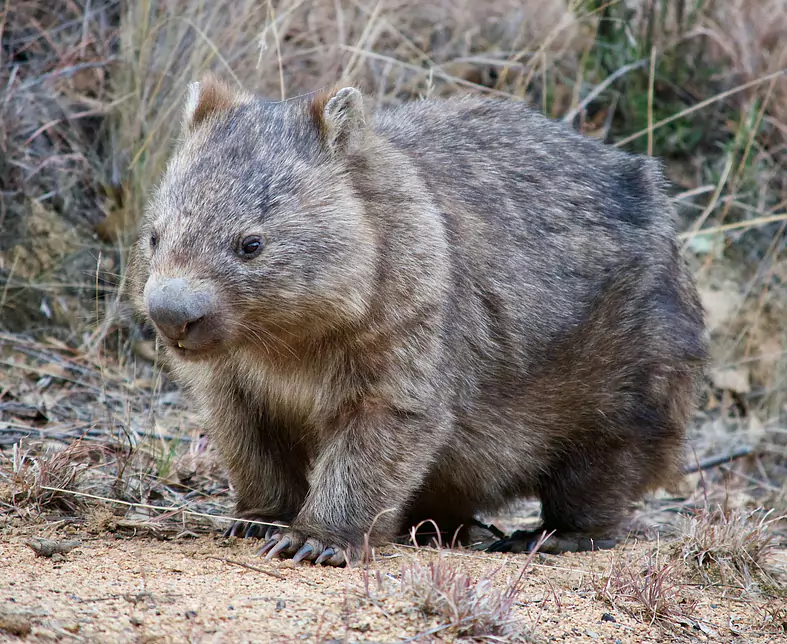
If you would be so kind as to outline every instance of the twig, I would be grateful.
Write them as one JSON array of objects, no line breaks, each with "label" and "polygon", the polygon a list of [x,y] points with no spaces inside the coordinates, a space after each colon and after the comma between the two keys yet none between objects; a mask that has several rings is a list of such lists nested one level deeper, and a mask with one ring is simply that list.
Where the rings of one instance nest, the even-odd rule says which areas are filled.
[{"label": "twig", "polygon": [[259,568],[239,561],[207,555],[206,559],[212,559],[229,564],[233,564],[253,571],[262,573],[281,580],[285,580],[287,578],[276,571]]},{"label": "twig", "polygon": [[562,120],[569,123],[596,98],[613,83],[622,76],[631,71],[644,66],[648,61],[648,59],[642,59],[623,66],[617,70],[594,88],[577,106],[566,114]]},{"label": "twig", "polygon": [[656,50],[655,46],[651,46],[649,83],[648,90],[648,110],[647,114],[648,122],[648,130],[647,155],[653,157],[653,152],[654,139],[653,130],[653,109],[655,82],[655,72]]},{"label": "twig", "polygon": [[261,521],[243,518],[230,517],[199,512],[189,510],[182,506],[157,506],[148,504],[131,502],[65,489],[47,486],[40,486],[40,489],[50,491],[117,504],[123,505],[128,507],[148,509],[164,513],[169,513],[176,514],[181,513],[185,515],[200,517],[215,520],[221,520],[234,522],[238,522],[242,521],[246,523],[269,526],[280,528],[289,526],[281,524]]},{"label": "twig", "polygon": [[25,544],[39,557],[44,557],[49,558],[56,554],[66,554],[78,547],[83,543],[79,540],[67,541],[60,541],[40,538],[26,540]]},{"label": "twig", "polygon": [[684,469],[684,474],[694,473],[712,468],[752,454],[754,450],[750,447],[746,446],[733,451],[729,453],[708,458],[701,461],[693,465],[686,466]]},{"label": "twig", "polygon": [[700,230],[684,232],[679,235],[679,239],[683,240],[691,238],[696,236],[714,234],[734,230],[752,228],[759,226],[763,226],[772,223],[781,222],[787,220],[787,213],[763,217],[752,220],[742,221],[713,227]]},{"label": "twig", "polygon": [[682,118],[703,108],[736,94],[778,77],[787,73],[787,69],[781,69],[728,90],[711,97],[677,113],[663,119],[654,124],[652,128],[646,128],[615,142],[614,146],[619,147],[623,146],[647,134],[650,129],[655,130],[675,120]]},{"label": "twig", "polygon": [[102,61],[87,62],[77,64],[67,67],[58,69],[28,80],[24,82],[21,88],[23,90],[27,90],[35,86],[47,81],[52,78],[56,78],[62,76],[70,76],[80,71],[87,69],[99,68],[104,67],[116,61],[119,57],[112,56]]}]

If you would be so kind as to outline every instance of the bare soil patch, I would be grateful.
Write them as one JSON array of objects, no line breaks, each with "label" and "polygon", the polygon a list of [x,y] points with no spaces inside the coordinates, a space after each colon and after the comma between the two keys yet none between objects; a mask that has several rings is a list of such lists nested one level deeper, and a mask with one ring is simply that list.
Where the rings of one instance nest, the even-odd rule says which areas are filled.
[{"label": "bare soil patch", "polygon": [[[64,526],[28,526],[8,529],[0,547],[0,630],[9,641],[116,642],[370,642],[455,641],[459,637],[445,626],[445,616],[427,614],[411,593],[401,590],[402,571],[436,562],[436,550],[389,546],[376,553],[378,559],[367,568],[337,569],[278,561],[268,564],[255,556],[258,542],[207,536],[166,540],[108,534],[98,535]],[[686,567],[676,566],[669,572],[669,600],[674,606],[672,619],[647,620],[621,598],[613,605],[599,595],[615,559],[639,570],[657,544],[633,541],[609,551],[537,557],[526,569],[512,615],[522,628],[522,641],[660,642],[664,641],[777,642],[784,634],[777,603],[765,593],[752,597],[731,586],[699,584]],[[493,584],[501,587],[518,575],[527,558],[523,555],[493,555],[462,550],[441,551],[440,558],[477,580],[494,573]],[[33,536],[82,541],[80,546],[61,556],[39,557],[26,544]],[[667,561],[665,545],[661,544],[660,564]],[[783,550],[773,556],[784,564],[787,560]]]}]

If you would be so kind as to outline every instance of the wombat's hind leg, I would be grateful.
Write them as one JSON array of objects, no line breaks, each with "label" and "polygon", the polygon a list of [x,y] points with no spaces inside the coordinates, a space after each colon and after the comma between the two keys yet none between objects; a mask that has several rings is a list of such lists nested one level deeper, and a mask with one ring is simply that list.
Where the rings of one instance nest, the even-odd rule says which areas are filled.
[{"label": "wombat's hind leg", "polygon": [[473,516],[471,508],[465,513],[454,514],[450,513],[437,514],[433,508],[427,510],[423,507],[416,507],[402,524],[403,529],[401,534],[395,539],[395,543],[428,547],[438,544],[444,547],[465,546],[472,547],[481,542],[488,544],[497,539],[503,538],[505,534],[494,526],[486,525]]},{"label": "wombat's hind leg", "polygon": [[[537,551],[549,554],[561,554],[567,552],[576,552],[609,549],[614,548],[617,542],[615,538],[596,539],[580,534],[563,534],[555,532],[547,537]],[[488,552],[530,553],[534,548],[546,530],[541,529],[528,531],[515,531],[511,536],[498,540],[487,548]]]},{"label": "wombat's hind leg", "polygon": [[592,454],[588,450],[565,453],[553,462],[551,469],[539,478],[536,489],[541,502],[542,526],[534,531],[516,531],[509,537],[499,540],[488,549],[494,552],[528,552],[533,549],[542,533],[552,533],[539,548],[540,552],[555,554],[613,548],[616,543],[615,536],[623,519],[631,506],[631,497],[640,493],[642,466],[627,449],[615,444],[599,444]]}]

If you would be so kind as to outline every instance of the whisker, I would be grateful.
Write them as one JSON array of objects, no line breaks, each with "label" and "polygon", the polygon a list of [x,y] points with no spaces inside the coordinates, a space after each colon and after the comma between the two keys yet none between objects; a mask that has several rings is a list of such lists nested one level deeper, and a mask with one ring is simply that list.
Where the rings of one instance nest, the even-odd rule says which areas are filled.
[{"label": "whisker", "polygon": [[[295,350],[280,337],[261,327],[252,327],[245,323],[239,323],[240,328],[249,333],[254,338],[259,341],[260,345],[266,348],[275,349],[280,356],[283,354],[278,350],[281,346],[288,351],[294,358],[299,359],[299,357]],[[265,342],[266,338],[269,342]]]}]

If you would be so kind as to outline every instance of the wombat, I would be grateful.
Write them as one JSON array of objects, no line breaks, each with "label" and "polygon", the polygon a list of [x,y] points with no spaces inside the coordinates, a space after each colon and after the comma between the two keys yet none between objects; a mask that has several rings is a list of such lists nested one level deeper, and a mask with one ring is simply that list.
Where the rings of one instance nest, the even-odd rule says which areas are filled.
[{"label": "wombat", "polygon": [[[174,376],[195,398],[237,490],[236,522],[227,534],[266,538],[260,553],[337,565],[360,560],[368,546],[388,542],[429,518],[447,535],[526,496],[541,499],[543,530],[555,533],[540,547],[548,552],[615,546],[615,530],[645,491],[670,483],[680,472],[686,425],[693,411],[707,353],[703,310],[676,241],[674,216],[658,161],[610,148],[515,101],[480,98],[426,99],[371,111],[357,89],[348,87],[281,102],[268,102],[210,76],[190,85],[183,116],[183,136],[150,203],[130,255],[124,288],[140,313],[154,325]],[[530,551],[540,531],[519,531],[492,544],[490,551]]]}]

